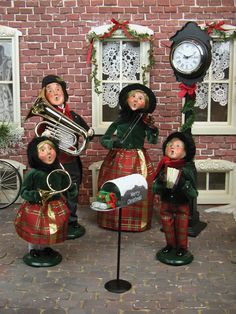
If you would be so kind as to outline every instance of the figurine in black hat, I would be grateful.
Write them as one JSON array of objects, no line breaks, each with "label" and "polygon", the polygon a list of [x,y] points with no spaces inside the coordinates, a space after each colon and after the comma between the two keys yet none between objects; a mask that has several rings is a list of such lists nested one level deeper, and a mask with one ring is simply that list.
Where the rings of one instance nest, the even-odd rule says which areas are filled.
[{"label": "figurine in black hat", "polygon": [[[52,105],[60,112],[80,126],[86,130],[88,135],[88,142],[92,139],[94,135],[94,130],[90,128],[83,118],[70,109],[68,103],[67,104],[68,99],[67,86],[65,81],[61,77],[54,75],[49,75],[44,77],[42,81],[42,90],[40,94],[43,94],[48,102]],[[71,155],[62,150],[60,151],[59,160],[60,162],[66,170],[70,173],[72,180],[77,186],[78,192],[82,179],[82,164],[81,160],[79,156]],[[78,203],[78,199],[77,197],[73,199],[67,200],[67,205],[70,210],[69,222],[67,239],[74,239],[83,236],[85,232],[85,227],[78,223],[77,207]],[[41,129],[40,131],[42,135],[51,136],[50,131]]]},{"label": "figurine in black hat", "polygon": [[190,203],[198,194],[196,186],[196,168],[193,160],[196,152],[196,147],[191,134],[180,132],[174,132],[167,137],[162,146],[164,156],[158,165],[154,178],[153,191],[161,197],[160,213],[162,226],[166,241],[166,246],[157,253],[157,259],[164,263],[174,265],[181,265],[190,263],[193,259],[192,255],[188,250],[188,222],[190,207]]},{"label": "figurine in black hat", "polygon": [[[51,245],[65,241],[67,234],[69,211],[64,199],[60,193],[63,189],[69,198],[78,196],[76,185],[72,185],[68,175],[61,171],[61,167],[58,159],[59,149],[56,142],[46,137],[42,136],[33,139],[28,145],[27,151],[28,161],[31,168],[27,173],[23,181],[21,191],[21,197],[25,200],[19,208],[14,224],[18,235],[28,242],[29,252],[23,258],[24,262],[29,266],[40,267],[54,266],[61,262],[62,258],[59,252],[52,249]],[[52,186],[55,193],[49,194],[52,192],[48,186],[48,182]]]},{"label": "figurine in black hat", "polygon": [[[98,185],[99,188],[108,180],[114,179],[135,173],[142,174],[147,180],[149,187],[147,200],[122,208],[122,212],[121,231],[143,231],[151,227],[151,223],[153,208],[152,180],[154,171],[150,158],[147,151],[144,147],[144,142],[147,137],[148,143],[157,144],[158,130],[154,124],[154,120],[151,114],[156,109],[156,98],[151,89],[141,84],[136,83],[127,86],[122,89],[119,95],[119,105],[121,109],[119,116],[110,126],[102,138],[100,143],[106,148],[110,150],[104,161],[99,172]],[[107,212],[98,212],[98,216],[97,220],[100,227],[116,230],[118,229],[118,210],[114,210]],[[113,135],[116,131],[116,136]]]}]

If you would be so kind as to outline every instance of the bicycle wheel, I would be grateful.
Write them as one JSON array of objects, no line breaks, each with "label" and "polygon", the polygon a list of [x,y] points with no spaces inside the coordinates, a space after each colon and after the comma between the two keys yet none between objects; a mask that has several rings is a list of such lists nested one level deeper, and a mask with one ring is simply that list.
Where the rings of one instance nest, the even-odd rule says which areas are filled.
[{"label": "bicycle wheel", "polygon": [[0,209],[6,208],[15,202],[19,196],[21,187],[22,181],[21,177],[17,169],[10,163],[6,161],[0,160]]}]

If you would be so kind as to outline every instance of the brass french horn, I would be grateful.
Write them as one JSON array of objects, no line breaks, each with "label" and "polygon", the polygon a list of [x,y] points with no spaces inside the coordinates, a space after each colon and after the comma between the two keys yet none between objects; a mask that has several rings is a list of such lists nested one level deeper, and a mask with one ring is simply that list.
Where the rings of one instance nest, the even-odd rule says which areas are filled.
[{"label": "brass french horn", "polygon": [[69,119],[66,115],[58,111],[49,103],[45,97],[45,88],[43,88],[36,100],[32,106],[25,120],[33,116],[41,116],[44,120],[38,123],[35,128],[35,133],[37,137],[41,136],[40,129],[43,129],[43,133],[47,135],[48,131],[48,136],[56,140],[60,149],[70,155],[77,156],[84,150],[88,141],[88,135],[86,130],[82,127],[73,121]]}]

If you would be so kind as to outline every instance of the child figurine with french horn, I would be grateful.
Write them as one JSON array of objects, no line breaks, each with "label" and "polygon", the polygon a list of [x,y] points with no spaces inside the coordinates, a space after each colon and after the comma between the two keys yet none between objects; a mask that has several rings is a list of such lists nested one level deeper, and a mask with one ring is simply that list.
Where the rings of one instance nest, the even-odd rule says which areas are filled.
[{"label": "child figurine with french horn", "polygon": [[161,201],[160,208],[161,223],[166,240],[166,246],[157,252],[157,257],[161,262],[175,266],[187,264],[193,260],[193,256],[188,250],[188,222],[191,202],[196,198],[198,194],[196,184],[196,168],[193,160],[196,152],[196,147],[191,134],[182,132],[175,132],[170,134],[164,142],[162,147],[164,156],[159,163],[154,178],[153,191],[160,196]]},{"label": "child figurine with french horn", "polygon": [[[122,89],[119,95],[119,105],[121,109],[119,116],[109,127],[101,140],[101,144],[109,150],[99,172],[98,185],[99,190],[106,181],[118,178],[124,176],[136,173],[143,175],[148,183],[148,194],[147,199],[126,207],[122,208],[122,212],[121,231],[135,231],[137,232],[146,230],[150,228],[151,224],[153,209],[153,204],[152,181],[154,170],[149,156],[144,146],[145,139],[147,138],[148,142],[156,145],[158,136],[158,129],[154,124],[154,120],[151,114],[156,109],[156,98],[151,89],[138,83],[128,85]],[[105,212],[98,212],[97,222],[100,227],[109,229],[118,230],[118,210],[112,210]],[[116,136],[113,135],[116,131]]]},{"label": "child figurine with french horn", "polygon": [[61,193],[66,194],[67,198],[75,198],[78,194],[76,185],[72,183],[69,173],[62,168],[58,160],[59,150],[57,143],[53,140],[43,136],[32,139],[27,148],[28,163],[31,168],[27,173],[23,181],[21,192],[21,196],[24,200],[18,211],[14,224],[18,235],[23,239],[28,242],[28,253],[23,257],[23,261],[29,266],[40,267],[54,266],[61,262],[62,258],[60,253],[51,248],[51,245],[65,241],[67,236],[68,220],[70,213],[64,197]]}]

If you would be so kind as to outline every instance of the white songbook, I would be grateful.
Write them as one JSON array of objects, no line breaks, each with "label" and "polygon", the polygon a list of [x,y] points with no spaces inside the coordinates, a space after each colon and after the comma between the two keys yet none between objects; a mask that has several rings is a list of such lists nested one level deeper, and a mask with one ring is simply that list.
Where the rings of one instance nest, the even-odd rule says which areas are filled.
[{"label": "white songbook", "polygon": [[173,188],[175,184],[177,184],[180,174],[180,170],[179,170],[175,168],[167,167],[167,188],[171,189]]}]

